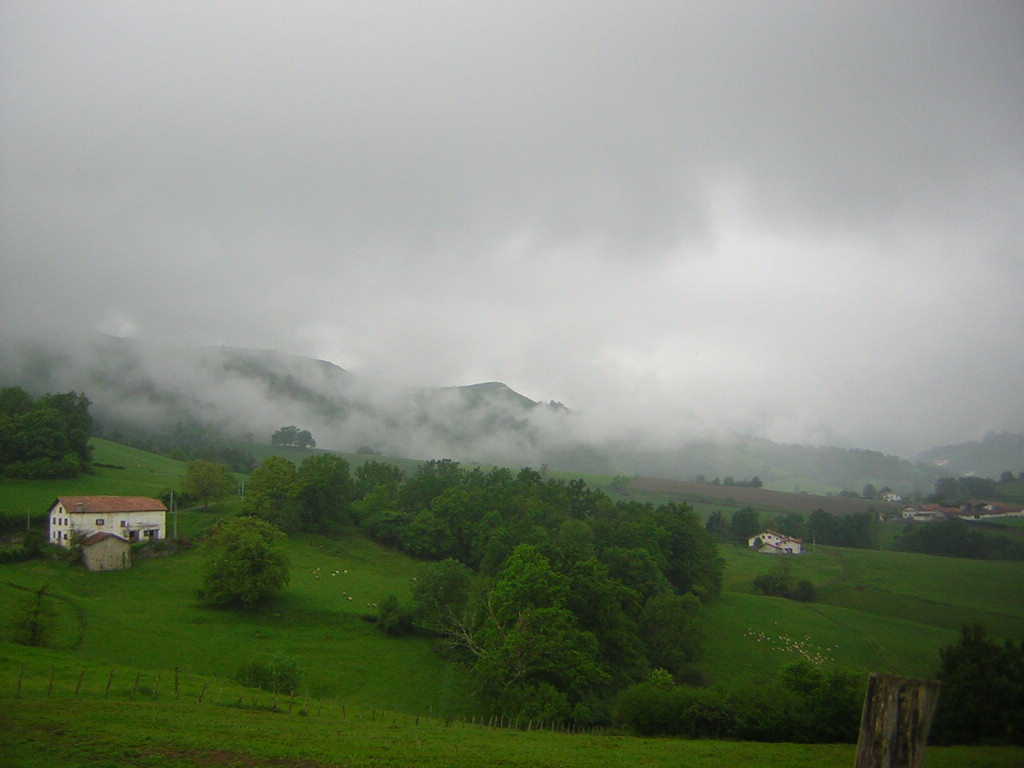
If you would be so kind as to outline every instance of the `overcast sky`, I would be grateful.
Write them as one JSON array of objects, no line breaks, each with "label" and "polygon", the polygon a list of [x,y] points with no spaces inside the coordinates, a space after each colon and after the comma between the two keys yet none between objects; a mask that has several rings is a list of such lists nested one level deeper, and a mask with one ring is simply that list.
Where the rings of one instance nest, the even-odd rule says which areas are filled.
[{"label": "overcast sky", "polygon": [[669,438],[711,430],[753,433],[771,438],[908,452],[1024,425],[1024,2],[645,2],[385,2],[58,2],[6,0],[0,6],[0,320],[6,338],[89,329],[161,343],[271,348],[328,359],[358,374],[407,384],[441,385],[500,380],[535,400],[554,399],[615,425],[629,424]]}]

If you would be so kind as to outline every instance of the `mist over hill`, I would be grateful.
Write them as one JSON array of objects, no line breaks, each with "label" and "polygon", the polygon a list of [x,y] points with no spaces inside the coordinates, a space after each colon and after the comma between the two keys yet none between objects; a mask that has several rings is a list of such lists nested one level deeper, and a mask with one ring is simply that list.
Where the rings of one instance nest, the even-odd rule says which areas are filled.
[{"label": "mist over hill", "polygon": [[938,468],[945,476],[972,476],[998,478],[1002,473],[1009,471],[1016,475],[1024,471],[1024,434],[1002,432],[986,434],[981,440],[933,448],[923,452],[917,456],[916,461]]},{"label": "mist over hill", "polygon": [[[166,430],[183,423],[209,424],[228,436],[263,443],[279,427],[292,424],[311,430],[320,448],[348,451],[370,449],[387,455],[539,467],[543,465],[576,472],[654,476],[688,481],[698,477],[743,480],[757,475],[767,486],[780,490],[828,493],[846,489],[860,492],[866,484],[891,487],[905,494],[931,492],[936,479],[968,465],[935,460],[920,464],[873,450],[781,444],[754,436],[696,435],[670,442],[650,433],[614,434],[602,430],[601,414],[577,412],[557,402],[538,403],[498,381],[446,387],[405,387],[358,376],[332,363],[276,351],[227,347],[163,348],[121,338],[92,336],[62,345],[23,344],[0,349],[5,385],[19,385],[34,393],[77,390],[89,396],[97,423],[104,432],[128,435]],[[986,438],[992,466],[1005,469],[991,439]]]}]

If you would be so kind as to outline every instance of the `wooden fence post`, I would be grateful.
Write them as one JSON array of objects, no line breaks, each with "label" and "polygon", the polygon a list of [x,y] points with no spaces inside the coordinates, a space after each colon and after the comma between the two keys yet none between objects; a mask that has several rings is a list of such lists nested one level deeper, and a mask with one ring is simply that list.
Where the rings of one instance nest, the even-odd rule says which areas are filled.
[{"label": "wooden fence post", "polygon": [[855,768],[919,768],[923,766],[927,735],[938,698],[940,683],[933,680],[914,680],[875,673],[870,676],[863,709],[856,757]]}]

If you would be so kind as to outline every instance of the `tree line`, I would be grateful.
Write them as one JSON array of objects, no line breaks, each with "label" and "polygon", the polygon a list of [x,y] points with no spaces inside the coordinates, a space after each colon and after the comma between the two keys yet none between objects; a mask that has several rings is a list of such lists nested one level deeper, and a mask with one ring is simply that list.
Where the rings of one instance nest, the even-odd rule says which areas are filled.
[{"label": "tree line", "polygon": [[73,391],[64,393],[46,394],[35,399],[20,387],[0,387],[0,475],[25,479],[73,478],[90,469],[91,459],[88,443],[92,421],[89,411],[90,402],[85,395]]},{"label": "tree line", "polygon": [[[579,480],[550,480],[535,470],[465,468],[450,460],[427,461],[408,477],[396,466],[371,460],[353,469],[334,453],[309,456],[298,466],[283,457],[269,457],[251,474],[244,503],[244,513],[285,532],[335,533],[356,524],[371,538],[431,563],[413,586],[413,602],[402,606],[393,595],[381,601],[377,622],[389,634],[428,633],[438,638],[444,654],[466,666],[481,704],[495,714],[529,719],[584,723],[610,722],[615,695],[659,668],[678,681],[699,679],[696,664],[702,653],[701,606],[721,592],[723,566],[714,541],[695,512],[687,505],[616,502]],[[215,584],[208,581],[207,595],[215,594]]]}]

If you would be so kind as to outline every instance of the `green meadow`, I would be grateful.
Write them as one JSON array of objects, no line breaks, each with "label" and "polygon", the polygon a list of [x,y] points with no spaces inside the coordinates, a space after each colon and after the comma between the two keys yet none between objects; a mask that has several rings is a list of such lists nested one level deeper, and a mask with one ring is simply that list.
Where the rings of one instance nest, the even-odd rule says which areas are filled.
[{"label": "green meadow", "polygon": [[[291,582],[273,604],[251,612],[216,610],[199,605],[193,597],[202,558],[198,549],[137,561],[129,571],[92,573],[55,559],[0,565],[0,753],[11,766],[139,765],[144,766],[242,765],[434,766],[539,765],[848,766],[853,762],[853,745],[774,745],[636,738],[610,732],[578,734],[540,732],[522,723],[519,730],[482,725],[460,668],[440,658],[428,637],[396,639],[383,636],[369,620],[387,594],[406,600],[422,563],[362,538],[356,529],[339,538],[293,537],[289,543]],[[725,591],[707,608],[705,674],[712,684],[736,688],[773,676],[780,665],[802,657],[823,665],[928,678],[936,670],[939,648],[954,641],[961,621],[982,621],[995,636],[1024,638],[1024,563],[969,561],[910,554],[821,547],[791,561],[796,577],[813,581],[819,597],[807,604],[754,595],[753,578],[772,567],[774,558],[724,545]],[[155,494],[180,483],[184,464],[94,439],[97,473],[68,483],[0,482],[0,508],[8,514],[42,514],[57,495],[98,493]],[[9,642],[9,617],[19,598],[46,583],[59,628],[53,649],[28,648]],[[251,661],[266,663],[281,653],[296,660],[302,675],[301,689],[284,697],[244,688],[232,682],[237,668]],[[1004,766],[1024,764],[1024,751],[1017,749],[929,749],[926,766]],[[179,515],[180,534],[192,537],[239,506],[236,500],[205,511],[188,509]]]}]

